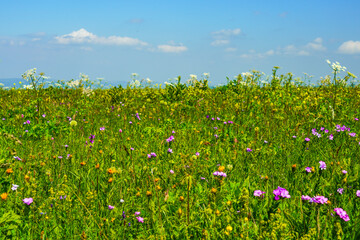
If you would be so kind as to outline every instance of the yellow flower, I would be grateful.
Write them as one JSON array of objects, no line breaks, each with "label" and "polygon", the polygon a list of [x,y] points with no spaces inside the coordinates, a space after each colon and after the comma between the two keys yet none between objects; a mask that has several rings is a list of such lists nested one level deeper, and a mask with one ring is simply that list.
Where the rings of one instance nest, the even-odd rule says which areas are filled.
[{"label": "yellow flower", "polygon": [[224,166],[219,166],[218,171],[222,172],[226,169],[225,168]]},{"label": "yellow flower", "polygon": [[146,194],[148,197],[152,196],[152,195],[151,191],[147,191]]},{"label": "yellow flower", "polygon": [[6,170],[6,173],[9,174],[13,173],[13,172],[12,168],[10,168]]},{"label": "yellow flower", "polygon": [[0,195],[2,200],[6,200],[8,196],[8,193],[3,193]]},{"label": "yellow flower", "polygon": [[110,183],[114,182],[113,181],[113,178],[111,178],[107,181]]},{"label": "yellow flower", "polygon": [[214,188],[212,188],[211,191],[211,193],[216,193],[218,191]]},{"label": "yellow flower", "polygon": [[70,126],[77,126],[77,122],[75,120],[71,120],[73,121],[70,121]]},{"label": "yellow flower", "polygon": [[140,192],[137,192],[136,195],[138,197],[140,197]]},{"label": "yellow flower", "polygon": [[82,166],[86,165],[86,161],[85,163],[84,161],[80,163]]},{"label": "yellow flower", "polygon": [[180,196],[179,200],[182,201],[184,201],[184,197],[182,196]]},{"label": "yellow flower", "polygon": [[226,227],[226,231],[229,232],[231,232],[233,229],[230,225]]}]

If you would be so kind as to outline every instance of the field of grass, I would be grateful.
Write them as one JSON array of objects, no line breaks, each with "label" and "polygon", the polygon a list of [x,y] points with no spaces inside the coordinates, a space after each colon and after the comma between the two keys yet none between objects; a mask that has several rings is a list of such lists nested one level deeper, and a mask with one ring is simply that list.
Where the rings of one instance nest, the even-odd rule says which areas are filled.
[{"label": "field of grass", "polygon": [[83,84],[71,87],[53,87],[43,88],[34,81],[42,76],[25,75],[33,85],[32,89],[16,89],[0,90],[0,205],[0,236],[4,239],[255,239],[360,239],[360,153],[359,124],[360,86],[347,86],[343,83],[353,77],[350,73],[341,80],[337,76],[325,78],[317,88],[293,81],[291,74],[277,76],[275,68],[268,84],[261,84],[259,72],[253,71],[214,89],[207,88],[207,79],[190,81],[189,84],[177,83],[167,84],[165,88],[136,85],[106,89],[86,89]]}]

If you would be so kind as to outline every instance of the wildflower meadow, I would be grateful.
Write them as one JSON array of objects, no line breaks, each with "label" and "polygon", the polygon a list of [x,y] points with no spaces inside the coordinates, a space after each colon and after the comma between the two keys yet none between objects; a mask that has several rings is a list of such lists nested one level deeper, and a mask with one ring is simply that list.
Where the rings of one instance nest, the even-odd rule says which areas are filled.
[{"label": "wildflower meadow", "polygon": [[192,74],[186,83],[180,77],[162,85],[152,84],[150,79],[140,79],[137,74],[126,87],[119,86],[103,89],[82,73],[79,80],[48,82],[44,73],[37,73],[37,69],[28,70],[23,76],[25,84],[8,89],[0,88],[0,235],[2,239],[307,239],[360,239],[360,121],[360,89],[355,76],[339,64],[328,61],[330,74],[319,80],[317,85],[312,85],[290,74],[278,75],[278,67],[274,67],[270,77],[256,70],[240,74],[221,86],[209,88],[209,73],[199,77]]}]

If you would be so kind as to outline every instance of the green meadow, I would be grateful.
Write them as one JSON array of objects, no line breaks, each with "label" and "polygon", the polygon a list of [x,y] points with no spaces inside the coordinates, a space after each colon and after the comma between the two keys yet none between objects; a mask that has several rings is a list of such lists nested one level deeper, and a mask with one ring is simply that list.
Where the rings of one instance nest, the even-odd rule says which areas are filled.
[{"label": "green meadow", "polygon": [[4,239],[360,239],[360,121],[360,87],[352,82],[356,77],[337,64],[330,64],[332,74],[321,79],[316,86],[305,83],[289,74],[277,75],[278,67],[274,67],[272,76],[265,77],[260,71],[252,71],[228,80],[226,85],[209,88],[207,74],[198,79],[194,74],[186,84],[180,78],[164,85],[152,85],[150,81],[134,79],[127,87],[93,88],[94,84],[84,75],[80,80],[67,82],[61,81],[49,86],[44,85],[45,75],[32,69],[23,75],[26,86],[0,90],[0,237]]}]

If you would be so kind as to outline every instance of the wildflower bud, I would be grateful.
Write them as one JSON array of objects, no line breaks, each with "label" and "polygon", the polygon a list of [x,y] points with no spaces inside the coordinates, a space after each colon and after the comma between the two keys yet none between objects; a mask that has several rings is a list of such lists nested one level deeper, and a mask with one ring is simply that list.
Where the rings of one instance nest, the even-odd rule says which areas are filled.
[{"label": "wildflower bud", "polygon": [[344,178],[343,181],[345,184],[347,182],[347,178]]},{"label": "wildflower bud", "polygon": [[162,189],[161,188],[158,184],[156,187],[156,191],[157,189],[158,191]]},{"label": "wildflower bud", "polygon": [[80,163],[82,165],[80,166],[85,166],[86,165],[86,161],[85,163],[84,161]]},{"label": "wildflower bud", "polygon": [[177,212],[179,214],[177,215],[182,215],[182,211],[180,207]]},{"label": "wildflower bud", "polygon": [[100,165],[98,164],[100,163],[96,164],[95,168],[98,169],[99,169]]},{"label": "wildflower bud", "polygon": [[184,197],[182,196],[180,196],[179,200],[182,201],[184,201]]},{"label": "wildflower bud", "polygon": [[147,191],[146,194],[148,197],[151,197],[152,195],[151,191]]},{"label": "wildflower bud", "polygon": [[268,180],[270,178],[267,176],[265,176],[265,180]]},{"label": "wildflower bud", "polygon": [[156,178],[154,180],[156,184],[159,180],[159,178]]},{"label": "wildflower bud", "polygon": [[340,165],[340,162],[338,160],[337,165]]},{"label": "wildflower bud", "polygon": [[137,192],[136,195],[138,197],[140,197],[140,192]]}]

